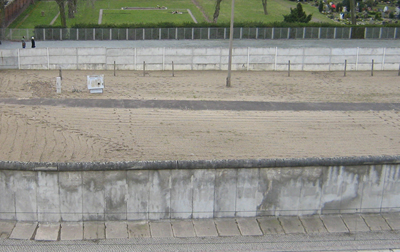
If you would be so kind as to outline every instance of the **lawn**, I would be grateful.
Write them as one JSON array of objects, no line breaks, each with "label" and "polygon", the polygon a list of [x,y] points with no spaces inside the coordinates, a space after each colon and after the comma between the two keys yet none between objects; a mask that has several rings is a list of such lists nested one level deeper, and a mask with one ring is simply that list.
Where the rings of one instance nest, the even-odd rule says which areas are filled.
[{"label": "lawn", "polygon": [[[191,0],[120,0],[116,1],[106,0],[78,0],[77,11],[73,19],[67,19],[67,26],[71,26],[78,23],[83,23],[98,24],[100,9],[103,9],[103,24],[140,23],[148,23],[169,22],[178,24],[185,22],[193,22],[186,10],[190,9],[198,22],[205,22],[205,19],[199,9],[195,6]],[[268,15],[264,15],[262,5],[260,0],[235,0],[235,22],[253,21],[269,23],[283,21],[283,14],[290,14],[290,8],[294,8],[298,2],[283,0],[268,0]],[[37,25],[49,25],[52,20],[58,13],[58,7],[55,1],[36,1],[35,5],[27,9],[10,27],[13,28],[33,28]],[[308,4],[304,4],[303,7],[307,14],[313,14],[313,22],[332,22],[330,19],[319,13],[317,8]],[[230,18],[231,0],[226,0],[221,3],[220,17],[217,22],[229,22]],[[208,16],[212,21],[215,5],[215,0],[197,0]],[[137,10],[120,10],[124,7],[147,7],[156,8],[157,6],[169,8],[166,10],[156,10],[152,11],[146,10],[141,11]],[[181,15],[170,13],[174,10],[179,10],[185,13]],[[59,16],[53,25],[59,26],[61,23]],[[44,17],[40,14],[44,11]]]},{"label": "lawn", "polygon": [[[181,10],[171,9],[167,10],[104,10],[103,15],[102,24],[116,24],[139,23],[160,23],[162,22],[177,23],[194,22],[190,15],[186,9]],[[172,14],[173,11],[178,11],[183,14]]]}]

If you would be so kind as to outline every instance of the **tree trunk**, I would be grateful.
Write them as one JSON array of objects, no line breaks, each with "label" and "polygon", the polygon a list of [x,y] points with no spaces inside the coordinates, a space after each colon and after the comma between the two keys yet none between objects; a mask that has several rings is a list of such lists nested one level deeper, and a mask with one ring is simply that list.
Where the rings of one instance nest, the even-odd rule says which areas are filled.
[{"label": "tree trunk", "polygon": [[74,4],[73,0],[68,0],[68,18],[72,18],[76,17],[74,15],[75,11]]},{"label": "tree trunk", "polygon": [[[0,39],[4,39],[4,31],[5,33],[4,28],[6,27],[5,14],[5,2],[4,0],[0,0],[0,21],[1,25],[0,27],[1,31],[0,35]],[[1,44],[1,40],[0,42]]]},{"label": "tree trunk", "polygon": [[356,20],[355,7],[356,9],[355,4],[355,0],[350,0],[351,21],[352,25],[356,25]]},{"label": "tree trunk", "polygon": [[268,15],[267,6],[267,0],[262,0],[263,8],[265,16],[266,15]]},{"label": "tree trunk", "polygon": [[59,7],[61,21],[61,25],[62,27],[66,27],[67,26],[66,23],[65,7],[65,3],[64,0],[56,0],[57,3]]},{"label": "tree trunk", "polygon": [[221,0],[217,0],[216,3],[215,11],[213,17],[213,23],[217,23],[218,18],[220,9],[220,3],[223,1]]}]

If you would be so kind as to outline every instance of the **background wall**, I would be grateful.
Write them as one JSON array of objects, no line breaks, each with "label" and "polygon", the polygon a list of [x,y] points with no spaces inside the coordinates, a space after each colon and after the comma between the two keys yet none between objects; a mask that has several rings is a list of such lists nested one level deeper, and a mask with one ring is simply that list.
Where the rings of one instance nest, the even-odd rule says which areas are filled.
[{"label": "background wall", "polygon": [[127,220],[186,218],[243,217],[270,215],[303,215],[340,213],[400,211],[400,157],[370,157],[364,158],[269,160],[188,161],[111,163],[74,163],[50,164],[0,162],[0,219],[7,219],[33,221]]},{"label": "background wall", "polygon": [[[101,48],[40,48],[30,49],[0,50],[0,69],[56,69],[60,68],[65,69],[96,70],[114,70],[114,61],[118,70],[143,70],[143,62],[146,62],[146,70],[171,70],[173,60],[175,70],[228,70],[228,48],[123,48],[119,49]],[[234,48],[233,53],[233,70],[268,70],[287,71],[289,60],[291,70],[298,71],[343,71],[345,62],[347,59],[347,70],[371,70],[374,59],[374,70],[398,70],[400,62],[400,48]]]}]

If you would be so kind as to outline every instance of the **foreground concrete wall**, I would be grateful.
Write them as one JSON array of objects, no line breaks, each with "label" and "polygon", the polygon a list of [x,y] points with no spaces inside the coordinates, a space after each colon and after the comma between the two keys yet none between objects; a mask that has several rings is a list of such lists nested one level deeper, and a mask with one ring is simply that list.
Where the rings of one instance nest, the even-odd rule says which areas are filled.
[{"label": "foreground concrete wall", "polygon": [[239,217],[261,216],[329,214],[361,212],[365,213],[376,212],[400,211],[400,156],[381,159],[370,158],[366,159],[312,160],[256,160],[149,162],[96,164],[45,164],[0,162],[0,219],[33,221],[127,220],[186,218]]},{"label": "foreground concrete wall", "polygon": [[[98,70],[114,70],[114,62],[117,70],[143,70],[143,62],[146,62],[146,70],[171,70],[173,61],[175,70],[228,70],[228,48],[122,48],[118,49],[102,48],[37,48],[29,49],[0,50],[0,69],[56,69],[60,68],[65,69]],[[372,60],[374,60],[374,70],[398,70],[400,62],[400,48],[233,48],[232,70],[268,70],[287,71],[289,62],[292,71],[343,71],[345,62],[347,59],[347,70],[370,70],[372,66]]]}]

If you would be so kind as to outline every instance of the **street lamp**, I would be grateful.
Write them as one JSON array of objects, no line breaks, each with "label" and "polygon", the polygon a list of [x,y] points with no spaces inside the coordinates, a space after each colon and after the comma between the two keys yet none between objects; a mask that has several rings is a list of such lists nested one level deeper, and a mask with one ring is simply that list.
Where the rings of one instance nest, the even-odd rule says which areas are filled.
[{"label": "street lamp", "polygon": [[229,49],[229,53],[228,68],[228,75],[226,81],[226,87],[231,87],[231,73],[232,57],[232,53],[233,37],[233,33],[234,15],[234,0],[232,0],[231,14],[230,29]]}]

